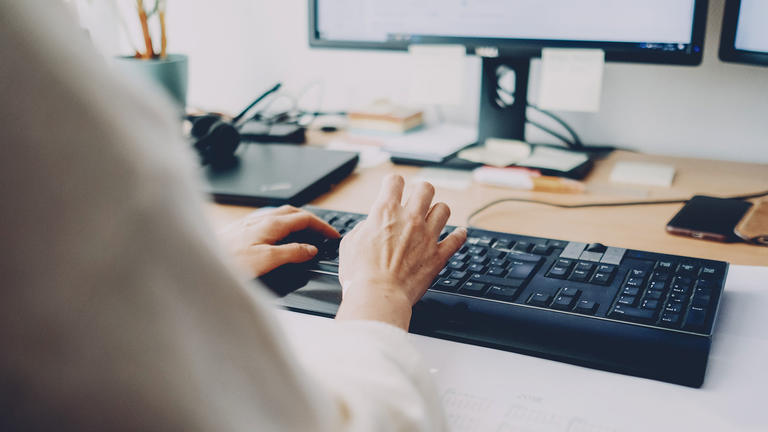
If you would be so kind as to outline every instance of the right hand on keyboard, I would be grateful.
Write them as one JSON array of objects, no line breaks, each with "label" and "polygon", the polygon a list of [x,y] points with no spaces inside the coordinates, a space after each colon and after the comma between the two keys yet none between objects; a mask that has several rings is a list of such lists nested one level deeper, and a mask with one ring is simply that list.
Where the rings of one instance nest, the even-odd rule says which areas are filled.
[{"label": "right hand on keyboard", "polygon": [[443,203],[431,205],[434,194],[434,187],[428,183],[419,183],[404,205],[401,205],[404,186],[403,177],[392,175],[385,180],[380,193],[366,220],[358,224],[341,242],[339,277],[345,293],[336,319],[378,320],[392,324],[407,330],[410,320],[412,307],[424,294],[438,273],[445,265],[447,261],[465,242],[467,233],[465,228],[459,228],[439,242],[439,237],[450,215],[449,207]]}]

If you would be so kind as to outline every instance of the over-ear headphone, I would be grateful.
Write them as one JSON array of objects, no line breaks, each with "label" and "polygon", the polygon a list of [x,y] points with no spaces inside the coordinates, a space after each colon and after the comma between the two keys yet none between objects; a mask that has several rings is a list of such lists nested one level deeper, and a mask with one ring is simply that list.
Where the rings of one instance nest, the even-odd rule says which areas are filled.
[{"label": "over-ear headphone", "polygon": [[217,167],[229,165],[235,160],[235,153],[242,139],[238,128],[245,122],[250,120],[246,117],[250,110],[269,95],[279,90],[282,84],[278,83],[257,98],[239,114],[230,121],[225,120],[220,114],[207,114],[199,116],[187,116],[188,120],[192,121],[192,127],[190,133],[194,147],[198,153],[202,164]]},{"label": "over-ear headphone", "polygon": [[193,145],[199,156],[202,165],[220,166],[229,164],[233,161],[235,152],[239,146],[241,139],[240,133],[233,124],[224,120],[221,116],[210,114],[192,118],[193,123],[190,134],[194,141]]}]

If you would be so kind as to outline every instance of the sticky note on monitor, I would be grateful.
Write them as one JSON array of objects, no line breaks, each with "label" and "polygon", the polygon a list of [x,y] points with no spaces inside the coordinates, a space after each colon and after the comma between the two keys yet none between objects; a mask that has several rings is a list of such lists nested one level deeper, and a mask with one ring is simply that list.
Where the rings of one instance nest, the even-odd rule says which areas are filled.
[{"label": "sticky note on monitor", "polygon": [[600,106],[605,58],[604,50],[595,49],[575,49],[543,48],[538,104],[543,109],[555,110],[589,112],[597,112]]}]

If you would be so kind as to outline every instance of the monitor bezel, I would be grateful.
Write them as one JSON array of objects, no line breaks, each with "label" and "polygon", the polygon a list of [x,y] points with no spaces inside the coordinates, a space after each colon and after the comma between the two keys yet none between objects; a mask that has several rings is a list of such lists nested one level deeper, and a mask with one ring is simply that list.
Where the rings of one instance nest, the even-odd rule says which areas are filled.
[{"label": "monitor bezel", "polygon": [[736,49],[735,44],[738,27],[738,21],[741,4],[741,0],[726,0],[721,36],[719,54],[719,58],[725,62],[746,64],[768,66],[768,52],[764,53]]},{"label": "monitor bezel", "polygon": [[458,37],[417,37],[409,41],[370,42],[366,41],[329,40],[319,38],[317,23],[317,0],[308,0],[309,8],[309,46],[315,48],[329,48],[407,51],[410,44],[457,44],[466,46],[468,54],[474,54],[485,48],[492,48],[490,52],[497,51],[499,57],[516,57],[521,58],[540,57],[542,48],[552,47],[557,48],[596,48],[605,50],[606,61],[682,65],[696,66],[702,63],[708,5],[708,0],[695,0],[691,43],[687,51],[656,51],[637,47],[636,43],[565,41],[518,39],[470,38]]}]

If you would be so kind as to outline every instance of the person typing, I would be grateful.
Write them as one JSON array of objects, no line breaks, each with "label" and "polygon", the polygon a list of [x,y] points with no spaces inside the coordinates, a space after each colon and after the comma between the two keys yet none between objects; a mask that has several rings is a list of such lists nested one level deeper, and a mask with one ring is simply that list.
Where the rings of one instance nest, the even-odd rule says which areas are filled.
[{"label": "person typing", "polygon": [[404,181],[398,176],[387,178],[367,220],[345,236],[341,244],[340,271],[345,294],[328,343],[335,348],[305,364],[285,342],[267,292],[249,280],[285,264],[309,260],[318,252],[312,245],[275,244],[292,232],[310,229],[332,238],[339,235],[331,226],[306,212],[289,206],[248,217],[229,226],[217,239],[204,216],[204,199],[193,169],[193,158],[179,134],[168,102],[114,78],[88,45],[58,2],[0,2],[0,49],[6,60],[0,64],[2,140],[5,151],[0,163],[0,193],[3,228],[0,303],[0,373],[2,384],[0,430],[98,430],[333,431],[444,430],[443,414],[429,374],[406,337],[412,307],[451,255],[465,242],[466,231],[460,228],[438,243],[450,211],[444,203],[432,204],[434,188],[420,183],[403,201]]}]

